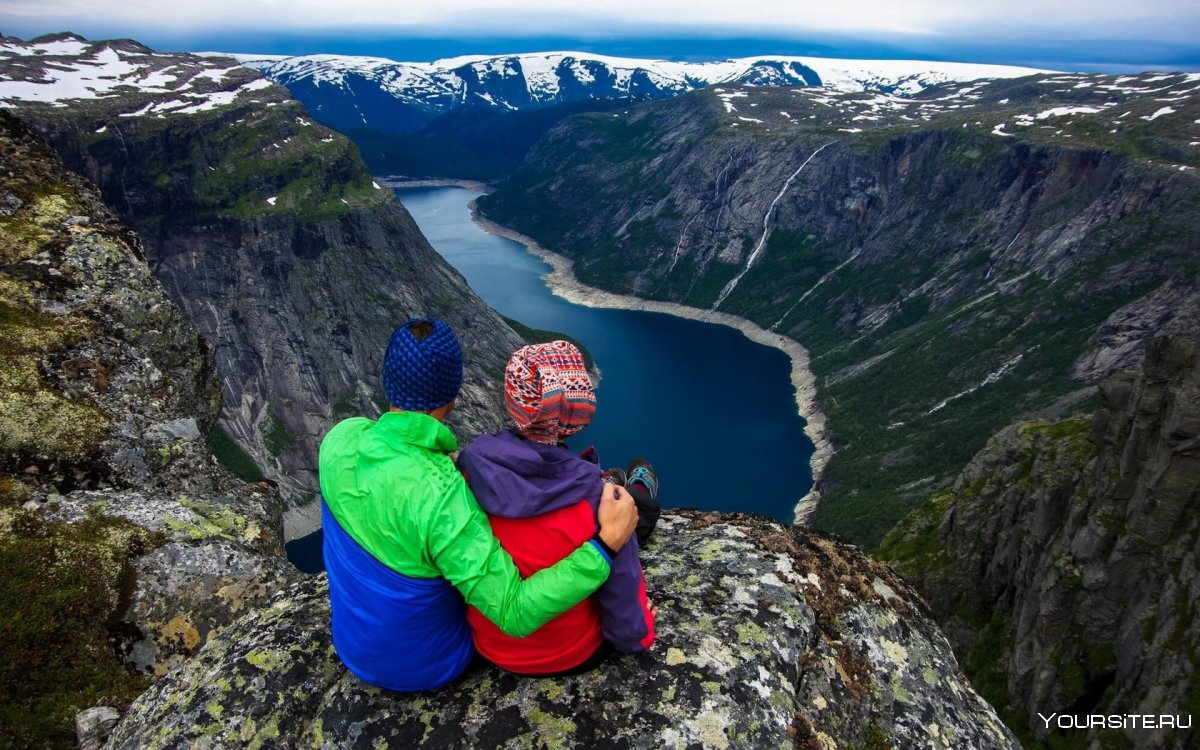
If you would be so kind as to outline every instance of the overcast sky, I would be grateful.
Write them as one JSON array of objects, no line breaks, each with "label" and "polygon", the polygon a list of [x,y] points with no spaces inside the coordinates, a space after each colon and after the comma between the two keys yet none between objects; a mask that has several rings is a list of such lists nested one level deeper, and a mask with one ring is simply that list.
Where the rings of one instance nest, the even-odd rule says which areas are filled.
[{"label": "overcast sky", "polygon": [[553,37],[587,39],[678,37],[682,36],[803,39],[862,38],[889,42],[900,48],[927,49],[998,45],[1087,45],[1136,44],[1140,55],[1166,59],[1200,49],[1200,0],[861,0],[810,2],[799,0],[611,0],[423,0],[104,0],[0,0],[0,32],[25,37],[69,29],[94,39],[117,36],[154,41],[161,39],[255,39],[352,36],[440,37],[448,39]]}]

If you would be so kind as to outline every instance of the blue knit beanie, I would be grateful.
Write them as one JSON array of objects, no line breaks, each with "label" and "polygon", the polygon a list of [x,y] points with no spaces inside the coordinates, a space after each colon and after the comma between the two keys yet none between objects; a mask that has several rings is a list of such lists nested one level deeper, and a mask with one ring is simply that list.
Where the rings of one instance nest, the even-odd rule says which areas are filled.
[{"label": "blue knit beanie", "polygon": [[[418,318],[409,321],[393,332],[383,361],[382,380],[387,398],[393,406],[410,411],[427,411],[448,403],[457,397],[463,378],[463,357],[459,342],[446,322],[429,318]],[[432,326],[432,333],[419,341],[410,328],[423,320]]]}]

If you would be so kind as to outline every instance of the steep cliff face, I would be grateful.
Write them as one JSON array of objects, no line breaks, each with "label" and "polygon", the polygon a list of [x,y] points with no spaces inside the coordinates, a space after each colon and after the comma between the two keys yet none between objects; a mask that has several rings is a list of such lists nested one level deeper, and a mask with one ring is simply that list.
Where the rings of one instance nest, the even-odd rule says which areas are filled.
[{"label": "steep cliff face", "polygon": [[915,98],[723,87],[620,113],[574,117],[536,145],[522,170],[480,205],[483,213],[574,259],[576,274],[586,283],[740,315],[808,347],[837,453],[828,465],[814,522],[870,545],[933,487],[947,485],[989,436],[1021,414],[1062,413],[1111,367],[1134,365],[1146,338],[1156,332],[1197,330],[1200,183],[1196,176],[1200,80],[1181,76],[1044,76],[933,90]]},{"label": "steep cliff face", "polygon": [[145,687],[145,675],[163,675],[244,611],[264,602],[299,576],[282,557],[281,499],[269,485],[244,485],[217,466],[203,436],[216,422],[220,398],[212,347],[192,329],[145,264],[140,240],[104,207],[95,189],[67,170],[36,135],[7,112],[0,112],[0,513],[0,650],[0,734],[17,745],[70,744],[73,713],[97,702],[127,703]]},{"label": "steep cliff face", "polygon": [[[464,280],[433,251],[390,191],[373,182],[349,141],[313,122],[287,92],[228,59],[160,54],[130,42],[89,43],[73,36],[23,43],[9,38],[0,52],[0,94],[55,147],[69,167],[95,181],[109,206],[142,236],[148,263],[198,331],[215,346],[222,391],[221,425],[295,501],[315,490],[315,447],[335,419],[353,414],[376,414],[383,402],[378,380],[379,360],[392,328],[414,315],[433,314],[448,320],[462,339],[468,357],[466,385],[451,423],[466,437],[501,427],[495,404],[498,375],[508,354],[522,343],[468,288]],[[88,86],[65,86],[66,80],[82,79]]]},{"label": "steep cliff face", "polygon": [[[935,498],[933,507],[911,518],[891,535],[884,549],[927,597],[977,682],[987,684],[988,697],[1041,740],[1060,741],[1081,731],[1055,732],[1057,721],[1046,727],[1036,714],[1194,716],[1200,715],[1200,569],[1200,362],[1195,341],[1158,337],[1149,344],[1143,370],[1118,372],[1100,385],[1101,406],[1094,416],[1062,421],[1018,424],[999,433],[964,471],[951,490]],[[1191,747],[1197,736],[1193,729],[1095,729],[1086,733],[1089,747],[1131,746],[1140,748]]]},{"label": "steep cliff face", "polygon": [[447,688],[411,696],[368,687],[347,672],[331,648],[325,577],[310,578],[212,641],[197,657],[162,680],[138,700],[111,737],[111,748],[247,745],[261,747],[370,747],[751,748],[1016,748],[1016,743],[989,707],[963,682],[943,637],[922,612],[918,599],[886,568],[843,544],[757,517],[667,511],[644,554],[648,591],[660,608],[657,643],[647,655],[615,657],[593,673],[558,679],[522,679],[481,665]]}]

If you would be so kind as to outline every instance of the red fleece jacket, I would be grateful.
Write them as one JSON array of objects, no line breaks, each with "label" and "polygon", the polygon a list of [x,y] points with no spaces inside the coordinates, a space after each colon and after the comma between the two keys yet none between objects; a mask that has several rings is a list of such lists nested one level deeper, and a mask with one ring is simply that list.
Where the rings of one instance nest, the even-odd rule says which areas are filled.
[{"label": "red fleece jacket", "polygon": [[[555,618],[526,638],[516,638],[506,635],[489,620],[473,608],[468,608],[468,621],[473,631],[476,649],[488,660],[509,671],[521,674],[545,674],[568,670],[584,662],[602,643],[600,608],[594,596],[589,598]],[[538,516],[524,519],[489,516],[493,533],[513,558],[522,576],[528,576],[541,569],[552,565],[592,537],[597,529],[589,502],[582,500],[577,504]],[[655,639],[654,620],[649,610],[643,577],[638,592],[648,632],[641,642],[642,648],[649,648]]]}]

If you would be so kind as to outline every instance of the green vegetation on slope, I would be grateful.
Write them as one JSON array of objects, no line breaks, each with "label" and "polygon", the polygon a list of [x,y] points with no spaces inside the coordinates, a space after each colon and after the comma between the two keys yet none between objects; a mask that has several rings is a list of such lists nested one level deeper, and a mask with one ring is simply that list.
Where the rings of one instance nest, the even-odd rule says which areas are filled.
[{"label": "green vegetation on slope", "polygon": [[[300,107],[290,102],[268,109],[256,109],[235,122],[216,121],[207,127],[217,126],[205,137],[188,139],[193,145],[191,160],[202,159],[207,168],[194,171],[196,197],[201,207],[224,215],[243,217],[277,213],[296,214],[307,220],[331,219],[349,210],[384,201],[391,193],[375,187],[369,174],[356,165],[358,152],[348,140],[306,120]],[[167,127],[188,130],[197,127],[195,122],[184,120]],[[184,171],[178,177],[190,177]]]},{"label": "green vegetation on slope", "polygon": [[259,425],[259,429],[262,439],[263,445],[273,456],[277,457],[298,443],[298,437],[288,429],[276,411],[269,409]]},{"label": "green vegetation on slope", "polygon": [[[392,200],[391,190],[376,186],[363,165],[356,147],[346,138],[313,122],[299,103],[291,100],[238,102],[228,107],[189,114],[119,120],[108,108],[135,107],[144,101],[124,99],[86,101],[68,113],[51,107],[24,106],[21,113],[54,144],[67,163],[85,171],[87,162],[107,163],[113,151],[138,154],[126,164],[122,181],[102,185],[106,203],[139,220],[139,232],[153,231],[156,225],[207,216],[241,218],[280,215],[318,222]],[[95,131],[83,123],[108,122]],[[140,185],[140,190],[121,190],[128,185]]]},{"label": "green vegetation on slope", "polygon": [[575,338],[563,333],[532,328],[514,319],[505,316],[501,316],[506,323],[525,341],[530,344],[548,342],[558,340],[565,340],[575,345],[583,356],[586,367],[590,370],[594,368],[594,361],[589,351]]},{"label": "green vegetation on slope", "polygon": [[237,476],[247,483],[253,483],[261,481],[265,478],[263,472],[250,455],[235,442],[224,429],[219,426],[214,426],[208,437],[208,443],[218,461]]},{"label": "green vegetation on slope", "polygon": [[[889,332],[886,326],[843,351],[829,350],[813,359],[826,412],[844,448],[830,461],[827,476],[834,480],[813,521],[873,547],[900,518],[926,497],[931,486],[945,485],[995,433],[1019,414],[1033,412],[1080,389],[1070,376],[1070,367],[1083,351],[1088,338],[1113,310],[1158,286],[1157,280],[1106,299],[1062,294],[1048,284],[1032,285],[1014,300],[990,300],[973,307],[966,318],[955,310],[925,314],[920,323]],[[886,353],[888,358],[862,372],[836,380],[838,372]]]}]

